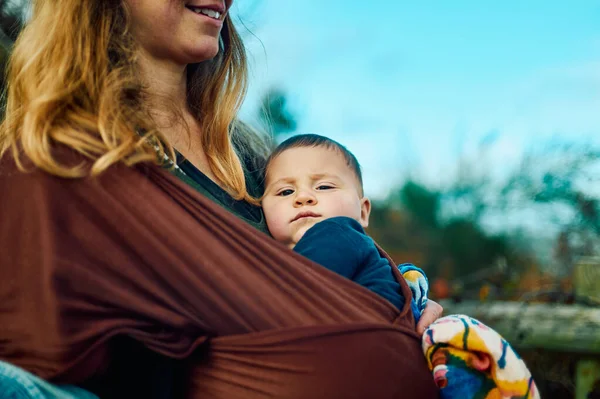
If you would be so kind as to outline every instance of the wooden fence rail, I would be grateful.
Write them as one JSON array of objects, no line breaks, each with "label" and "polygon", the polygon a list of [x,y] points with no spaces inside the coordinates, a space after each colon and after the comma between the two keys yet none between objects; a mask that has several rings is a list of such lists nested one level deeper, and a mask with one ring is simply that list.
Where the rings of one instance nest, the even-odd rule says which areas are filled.
[{"label": "wooden fence rail", "polygon": [[466,314],[483,322],[496,330],[515,347],[524,349],[539,348],[575,353],[589,353],[600,354],[600,309],[588,306],[571,305],[533,304],[514,302],[492,302],[466,301],[455,303],[446,300],[440,302],[444,308],[444,314]]}]

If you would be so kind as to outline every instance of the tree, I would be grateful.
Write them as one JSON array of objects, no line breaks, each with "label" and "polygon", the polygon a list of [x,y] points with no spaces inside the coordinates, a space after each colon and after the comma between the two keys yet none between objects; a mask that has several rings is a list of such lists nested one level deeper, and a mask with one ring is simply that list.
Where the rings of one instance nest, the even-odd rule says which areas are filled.
[{"label": "tree", "polygon": [[259,113],[259,117],[266,129],[272,133],[276,137],[282,134],[290,133],[296,130],[297,126],[296,118],[289,110],[287,106],[287,95],[281,88],[271,87],[263,96],[261,102],[261,107]]},{"label": "tree", "polygon": [[0,0],[0,27],[3,33],[13,42],[15,41],[23,26],[28,14],[30,7],[30,0]]},{"label": "tree", "polygon": [[545,209],[556,226],[558,231],[554,247],[554,259],[557,263],[555,273],[560,274],[570,274],[575,262],[579,257],[597,254],[600,247],[600,201],[590,189],[596,186],[598,181],[597,172],[600,161],[600,150],[592,145],[558,142],[537,151],[526,154],[520,166],[520,170],[511,177],[503,189],[501,195],[507,202],[502,205],[508,210],[528,206],[534,209]]},{"label": "tree", "polygon": [[[480,226],[477,218],[472,215],[456,216],[446,220],[441,217],[444,192],[429,189],[413,181],[408,181],[394,194],[385,201],[375,203],[370,232],[389,252],[419,252],[423,254],[421,258],[422,265],[432,276],[443,275],[450,277],[463,277],[483,269],[494,267],[498,261],[514,258],[507,235],[490,235]],[[401,212],[404,216],[391,217],[395,212]]]},{"label": "tree", "polygon": [[0,92],[3,92],[6,84],[4,80],[6,72],[6,67],[12,46],[23,26],[29,12],[30,4],[30,0],[0,0]]}]

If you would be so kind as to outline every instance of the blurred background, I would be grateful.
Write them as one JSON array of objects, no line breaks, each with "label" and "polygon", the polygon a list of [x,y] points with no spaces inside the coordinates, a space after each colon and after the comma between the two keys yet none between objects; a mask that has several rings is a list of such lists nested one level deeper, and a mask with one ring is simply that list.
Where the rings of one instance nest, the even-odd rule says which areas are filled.
[{"label": "blurred background", "polygon": [[[597,256],[600,245],[600,6],[598,0],[556,1],[401,1],[371,0],[367,2],[332,0],[235,0],[233,12],[248,49],[251,67],[250,88],[241,116],[279,141],[298,133],[320,133],[345,144],[362,163],[366,193],[375,201],[369,232],[398,262],[414,262],[429,275],[433,298],[443,301],[448,313],[468,312],[502,332],[522,353],[532,369],[544,398],[595,398],[600,396],[600,276]],[[27,0],[0,0],[0,69],[27,15]]]},{"label": "blurred background", "polygon": [[444,296],[461,289],[461,296],[478,296],[484,270],[501,271],[512,279],[499,296],[516,299],[525,292],[567,288],[577,258],[597,253],[600,222],[598,213],[600,134],[600,3],[596,1],[413,2],[373,0],[363,5],[347,1],[296,1],[254,0],[234,3],[250,54],[252,68],[250,93],[243,110],[244,117],[271,131],[280,140],[296,133],[321,133],[339,141],[355,153],[363,167],[366,193],[377,202],[370,232],[400,261],[411,261],[424,267],[433,281],[442,280],[447,287],[435,295]]},{"label": "blurred background", "polygon": [[427,1],[255,0],[235,3],[251,59],[251,85],[243,117],[273,134],[278,142],[296,133],[320,133],[345,144],[362,163],[366,194],[375,200],[369,233],[399,262],[413,262],[428,273],[433,297],[442,301],[447,313],[465,313],[484,321],[504,335],[518,349],[530,367],[544,398],[600,398],[600,262],[595,258],[600,248],[600,7],[599,1]]}]

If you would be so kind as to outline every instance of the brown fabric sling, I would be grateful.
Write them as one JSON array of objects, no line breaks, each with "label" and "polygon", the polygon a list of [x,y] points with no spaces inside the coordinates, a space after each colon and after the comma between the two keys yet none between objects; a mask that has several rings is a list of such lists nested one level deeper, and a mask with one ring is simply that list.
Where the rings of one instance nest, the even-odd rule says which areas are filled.
[{"label": "brown fabric sling", "polygon": [[[185,390],[188,397],[209,398],[381,398],[434,399],[438,394],[424,360],[408,303],[400,312],[379,296],[305,259],[236,218],[158,166],[115,166],[98,178],[65,180],[37,171],[25,174],[18,171],[9,156],[0,162],[0,358],[53,381],[78,384],[102,374],[120,358],[112,349],[112,338],[121,335],[132,337],[154,352],[182,360],[188,370]],[[404,296],[411,296],[406,283],[401,279]]]}]

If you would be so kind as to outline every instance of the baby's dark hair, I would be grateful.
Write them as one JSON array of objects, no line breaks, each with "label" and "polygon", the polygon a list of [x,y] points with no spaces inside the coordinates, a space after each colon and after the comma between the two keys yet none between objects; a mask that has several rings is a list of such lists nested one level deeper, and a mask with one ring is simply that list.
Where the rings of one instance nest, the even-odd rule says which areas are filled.
[{"label": "baby's dark hair", "polygon": [[334,140],[317,134],[302,134],[293,136],[280,144],[276,148],[269,157],[266,164],[267,170],[273,159],[274,159],[285,151],[293,148],[310,147],[321,147],[332,150],[338,151],[344,158],[348,167],[349,167],[358,179],[361,196],[363,192],[363,183],[361,167],[356,157],[346,147]]}]

